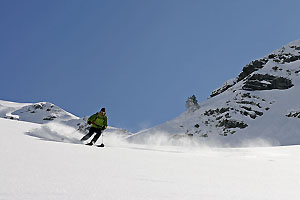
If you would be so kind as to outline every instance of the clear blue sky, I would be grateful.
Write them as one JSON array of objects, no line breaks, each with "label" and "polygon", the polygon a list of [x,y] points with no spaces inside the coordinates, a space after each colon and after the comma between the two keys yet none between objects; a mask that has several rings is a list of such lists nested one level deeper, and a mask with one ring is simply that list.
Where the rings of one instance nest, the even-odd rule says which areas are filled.
[{"label": "clear blue sky", "polygon": [[51,102],[80,117],[93,114],[106,106],[110,125],[136,131],[154,126],[174,118],[185,111],[185,102],[188,96],[195,94],[200,102],[205,100],[213,90],[220,86],[227,80],[237,76],[245,65],[254,59],[260,58],[293,40],[300,39],[299,13],[300,1],[284,0],[280,1],[242,0],[227,1],[181,0],[153,0],[149,1],[135,0],[83,0],[79,1],[53,0],[0,0],[0,64],[1,70],[0,99],[21,102],[33,102],[46,101]]}]

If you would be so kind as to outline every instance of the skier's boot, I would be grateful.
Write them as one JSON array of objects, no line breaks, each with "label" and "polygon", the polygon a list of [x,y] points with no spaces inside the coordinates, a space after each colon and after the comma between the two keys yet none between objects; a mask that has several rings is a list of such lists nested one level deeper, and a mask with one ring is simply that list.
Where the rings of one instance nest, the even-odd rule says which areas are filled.
[{"label": "skier's boot", "polygon": [[103,142],[102,144],[96,146],[100,147],[104,147],[104,146]]},{"label": "skier's boot", "polygon": [[86,144],[87,145],[91,146],[95,143],[92,141]]}]

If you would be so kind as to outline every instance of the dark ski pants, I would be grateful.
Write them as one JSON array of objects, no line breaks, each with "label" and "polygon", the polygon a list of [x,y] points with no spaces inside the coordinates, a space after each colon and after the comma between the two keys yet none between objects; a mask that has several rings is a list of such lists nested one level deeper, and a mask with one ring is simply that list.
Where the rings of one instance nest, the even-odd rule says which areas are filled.
[{"label": "dark ski pants", "polygon": [[88,139],[95,133],[96,133],[94,137],[91,142],[95,144],[98,139],[101,135],[103,131],[103,129],[99,128],[91,127],[88,134],[84,136],[81,140],[82,141],[84,141]]}]

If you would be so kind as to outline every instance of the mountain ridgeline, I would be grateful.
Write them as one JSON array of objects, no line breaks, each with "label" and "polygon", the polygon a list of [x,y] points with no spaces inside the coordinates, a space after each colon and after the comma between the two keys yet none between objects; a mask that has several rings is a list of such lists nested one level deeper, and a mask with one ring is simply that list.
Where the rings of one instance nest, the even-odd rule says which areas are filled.
[{"label": "mountain ridgeline", "polygon": [[243,67],[242,71],[236,78],[229,80],[221,87],[213,91],[207,100],[198,104],[195,96],[189,97],[186,103],[187,111],[175,119],[153,128],[136,134],[133,140],[138,141],[144,140],[151,133],[158,133],[171,134],[172,137],[177,137],[202,138],[201,141],[211,141],[225,143],[230,145],[241,144],[246,140],[263,139],[273,144],[281,145],[296,144],[300,144],[300,132],[298,133],[300,125],[300,101],[298,101],[300,94],[300,40],[291,43],[277,50],[262,58],[255,60]]}]

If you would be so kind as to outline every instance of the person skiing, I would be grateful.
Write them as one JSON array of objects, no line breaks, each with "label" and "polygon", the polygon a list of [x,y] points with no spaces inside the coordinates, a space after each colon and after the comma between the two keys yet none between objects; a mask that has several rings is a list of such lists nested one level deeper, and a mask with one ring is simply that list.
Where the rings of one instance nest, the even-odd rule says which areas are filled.
[{"label": "person skiing", "polygon": [[84,136],[81,140],[82,141],[89,139],[95,132],[96,134],[92,140],[86,145],[91,145],[95,144],[98,139],[101,135],[103,131],[107,128],[107,118],[105,108],[101,108],[100,112],[95,114],[88,118],[87,123],[91,125],[89,132],[89,133]]}]

